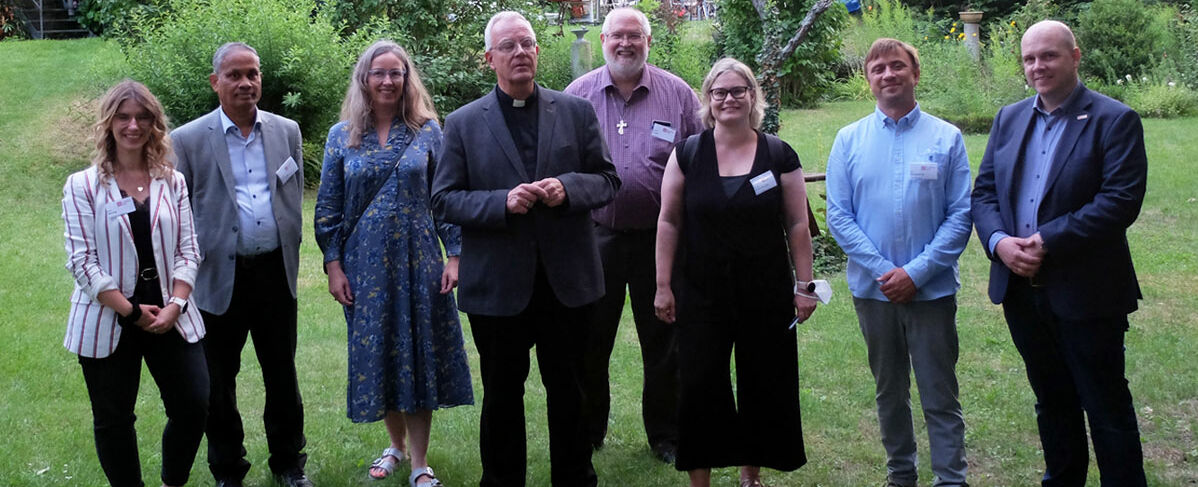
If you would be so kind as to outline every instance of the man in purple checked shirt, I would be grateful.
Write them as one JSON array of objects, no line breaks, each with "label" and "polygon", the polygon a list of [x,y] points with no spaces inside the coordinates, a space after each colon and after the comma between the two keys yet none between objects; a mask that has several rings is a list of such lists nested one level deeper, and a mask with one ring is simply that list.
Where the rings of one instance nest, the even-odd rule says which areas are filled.
[{"label": "man in purple checked shirt", "polygon": [[626,285],[641,346],[644,369],[642,412],[649,445],[656,457],[670,464],[674,461],[677,439],[677,367],[673,328],[654,317],[655,267],[654,258],[657,215],[660,209],[660,187],[666,162],[677,143],[702,130],[698,100],[692,88],[678,76],[646,63],[652,32],[646,15],[633,8],[617,8],[608,13],[602,28],[601,41],[606,65],[587,73],[570,84],[563,92],[588,99],[593,106],[623,185],[611,203],[592,212],[606,285],[606,295],[598,302],[584,360],[582,376],[590,442],[595,449],[603,447],[610,408],[609,362],[624,304]]}]

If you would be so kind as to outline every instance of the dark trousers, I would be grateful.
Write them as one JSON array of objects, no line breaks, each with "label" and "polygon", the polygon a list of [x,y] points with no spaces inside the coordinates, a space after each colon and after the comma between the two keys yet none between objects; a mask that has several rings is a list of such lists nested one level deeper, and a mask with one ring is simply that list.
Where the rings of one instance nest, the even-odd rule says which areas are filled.
[{"label": "dark trousers", "polygon": [[[793,310],[772,308],[729,290],[729,298],[706,302],[705,312],[681,312],[677,330],[680,385],[679,414],[679,438],[676,467],[680,470],[746,465],[767,467],[779,470],[794,470],[806,463],[801,423],[796,335],[788,326],[794,315]],[[735,353],[736,386],[734,395],[729,362]],[[695,302],[695,291],[687,292]]]},{"label": "dark trousers", "polygon": [[254,258],[238,258],[231,304],[225,314],[202,313],[207,329],[205,347],[211,381],[211,405],[207,431],[209,468],[216,479],[239,480],[244,478],[250,467],[243,442],[244,432],[236,396],[236,378],[240,369],[241,354],[248,335],[252,336],[256,355],[262,372],[265,395],[263,420],[270,454],[269,467],[274,474],[303,468],[305,464],[303,425],[303,407],[295,368],[297,304],[287,285],[281,251],[276,251]]},{"label": "dark trousers", "polygon": [[1013,277],[1003,303],[1004,311],[1015,346],[1024,359],[1030,384],[1037,398],[1036,413],[1046,466],[1042,486],[1084,486],[1089,462],[1085,420],[1088,419],[1102,485],[1129,487],[1146,485],[1138,426],[1125,374],[1124,335],[1128,327],[1126,316],[1078,321],[1057,316],[1051,311],[1047,294],[1040,289],[1031,287],[1026,279]]},{"label": "dark trousers", "polygon": [[170,485],[182,485],[187,482],[203,432],[208,411],[209,384],[203,349],[199,343],[188,343],[173,329],[161,335],[148,333],[136,327],[124,327],[114,354],[99,359],[79,357],[93,412],[95,444],[100,463],[110,484],[115,487],[143,486],[138,451],[134,409],[140,383],[141,363],[143,358],[159,389],[167,418],[162,437],[162,463],[161,482]]},{"label": "dark trousers", "polygon": [[606,435],[610,408],[609,365],[624,305],[626,285],[639,340],[644,370],[642,397],[642,410],[644,425],[650,447],[656,451],[672,450],[677,445],[677,418],[678,386],[675,330],[673,326],[662,322],[655,317],[653,303],[656,289],[655,270],[655,229],[620,232],[595,224],[595,232],[603,266],[607,294],[597,303],[585,353],[582,379],[588,420],[588,438],[593,445],[602,445]]},{"label": "dark trousers", "polygon": [[524,405],[524,389],[530,366],[529,350],[535,345],[547,405],[552,485],[560,487],[597,486],[597,477],[591,462],[591,448],[587,440],[582,415],[582,393],[578,375],[592,305],[575,308],[564,307],[555,297],[542,272],[538,272],[534,292],[527,308],[516,316],[502,317],[469,314],[472,332],[480,357],[480,369],[484,393],[480,424],[480,447],[483,472],[480,487],[524,486],[526,473],[526,440]]}]

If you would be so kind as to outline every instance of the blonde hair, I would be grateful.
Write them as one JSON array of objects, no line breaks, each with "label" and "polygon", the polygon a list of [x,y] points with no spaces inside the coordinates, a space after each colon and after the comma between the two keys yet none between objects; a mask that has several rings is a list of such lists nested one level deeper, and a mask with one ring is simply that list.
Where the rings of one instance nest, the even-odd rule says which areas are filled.
[{"label": "blonde hair", "polygon": [[114,118],[122,103],[128,100],[136,102],[152,116],[153,120],[146,129],[148,133],[148,138],[142,149],[143,160],[150,175],[154,178],[170,178],[173,174],[172,148],[168,134],[169,121],[160,102],[142,83],[129,79],[125,79],[107,91],[101,99],[98,120],[94,125],[92,138],[95,144],[92,160],[92,164],[97,167],[101,179],[106,179],[115,175],[116,142],[112,132]]},{"label": "blonde hair", "polygon": [[349,86],[341,108],[340,119],[348,122],[349,134],[348,147],[359,148],[364,133],[374,125],[374,109],[371,98],[368,79],[371,64],[378,56],[388,53],[395,55],[403,65],[404,77],[399,104],[399,116],[411,131],[418,131],[427,121],[438,118],[431,98],[408,54],[402,47],[392,41],[383,39],[374,43],[360,56],[351,75]]},{"label": "blonde hair", "polygon": [[698,114],[707,128],[713,128],[716,123],[710,109],[710,89],[716,78],[727,72],[732,72],[742,76],[754,98],[750,113],[750,126],[755,129],[759,129],[763,119],[766,105],[762,91],[751,69],[743,63],[733,58],[725,57],[715,63],[703,81],[700,95],[702,103]]}]

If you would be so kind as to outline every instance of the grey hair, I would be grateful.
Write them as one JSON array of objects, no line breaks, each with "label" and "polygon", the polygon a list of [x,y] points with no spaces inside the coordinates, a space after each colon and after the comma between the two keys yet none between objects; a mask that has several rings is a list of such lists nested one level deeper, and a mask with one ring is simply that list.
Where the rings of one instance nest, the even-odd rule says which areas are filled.
[{"label": "grey hair", "polygon": [[213,74],[219,74],[221,66],[226,56],[236,50],[244,50],[250,52],[256,57],[260,59],[260,57],[255,49],[247,44],[242,42],[229,42],[220,46],[215,52],[212,59],[213,69]]},{"label": "grey hair", "polygon": [[702,83],[701,94],[701,106],[699,115],[706,127],[711,129],[716,124],[710,109],[710,89],[717,77],[727,72],[735,73],[745,80],[750,92],[754,98],[749,117],[750,126],[755,129],[759,129],[763,120],[766,103],[760,86],[750,68],[740,61],[728,56],[717,61],[713,66]]},{"label": "grey hair", "polygon": [[610,31],[610,27],[613,17],[625,16],[630,15],[635,17],[640,24],[644,35],[651,36],[651,25],[646,15],[641,11],[633,7],[619,7],[609,11],[604,20],[601,31],[602,34],[608,34]]},{"label": "grey hair", "polygon": [[512,11],[501,11],[490,18],[484,30],[484,41],[485,51],[488,52],[492,49],[492,34],[493,26],[501,21],[512,19],[519,21],[526,25],[532,34],[533,40],[536,41],[536,34],[531,24],[523,15],[518,12]]}]

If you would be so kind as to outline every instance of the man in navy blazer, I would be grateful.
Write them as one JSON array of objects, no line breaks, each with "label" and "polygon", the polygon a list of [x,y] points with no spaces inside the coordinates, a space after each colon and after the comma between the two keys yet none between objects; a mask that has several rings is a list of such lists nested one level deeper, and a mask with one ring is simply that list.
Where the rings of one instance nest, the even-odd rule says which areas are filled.
[{"label": "man in navy blazer", "polygon": [[296,282],[301,234],[303,182],[301,136],[297,122],[256,108],[262,90],[258,53],[250,46],[237,42],[224,44],[215,52],[210,82],[221,103],[217,109],[174,130],[171,135],[179,171],[184,175],[190,192],[200,250],[204,257],[197,274],[194,297],[209,331],[204,344],[211,383],[210,412],[207,429],[209,467],[219,487],[240,486],[250,467],[243,444],[244,432],[236,398],[236,381],[247,336],[252,336],[265,388],[264,421],[272,471],[283,486],[311,487],[305,475],[303,408],[295,365],[297,322]]},{"label": "man in navy blazer", "polygon": [[596,486],[597,478],[591,463],[591,450],[582,419],[582,393],[578,374],[592,306],[604,293],[604,281],[589,211],[612,200],[620,182],[600,132],[594,110],[586,100],[537,86],[534,80],[538,49],[531,25],[517,12],[502,12],[491,18],[485,30],[486,60],[497,76],[497,88],[446,117],[443,148],[434,175],[432,204],[439,219],[462,226],[459,307],[467,313],[479,355],[484,394],[480,428],[482,486],[524,486],[526,471],[526,443],[523,392],[529,369],[529,349],[535,345],[548,408],[552,486]]},{"label": "man in navy blazer", "polygon": [[1024,359],[1030,384],[1037,398],[1036,413],[1046,465],[1043,486],[1084,486],[1089,461],[1085,422],[1088,418],[1102,485],[1144,486],[1145,480],[1137,421],[1125,374],[1124,335],[1128,328],[1128,317],[1141,297],[1125,232],[1139,214],[1146,187],[1147,163],[1139,114],[1117,101],[1087,89],[1079,81],[1077,70],[1081,54],[1071,30],[1059,21],[1043,21],[1030,27],[1022,39],[1021,52],[1027,82],[1038,95],[1003,108],[996,115],[972,195],[972,215],[982,244],[991,262],[989,296],[994,303],[1002,305],[1015,346]]}]

